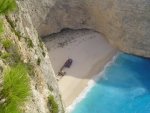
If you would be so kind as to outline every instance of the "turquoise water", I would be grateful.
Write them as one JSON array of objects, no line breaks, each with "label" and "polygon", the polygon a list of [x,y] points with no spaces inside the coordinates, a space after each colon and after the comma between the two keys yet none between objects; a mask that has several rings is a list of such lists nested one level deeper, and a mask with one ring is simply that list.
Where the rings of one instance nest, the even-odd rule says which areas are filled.
[{"label": "turquoise water", "polygon": [[92,88],[87,94],[86,97],[77,104],[72,112],[73,113],[150,113],[150,59],[134,56],[122,53],[123,54],[119,54],[115,60],[111,65],[107,67],[105,73],[104,71],[103,76],[99,81],[98,79],[96,83]]}]

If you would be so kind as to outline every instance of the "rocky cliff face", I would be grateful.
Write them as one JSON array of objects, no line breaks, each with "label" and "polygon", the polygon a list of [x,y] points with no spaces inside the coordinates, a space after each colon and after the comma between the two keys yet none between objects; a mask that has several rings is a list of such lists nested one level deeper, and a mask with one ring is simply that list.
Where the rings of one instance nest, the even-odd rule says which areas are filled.
[{"label": "rocky cliff face", "polygon": [[[42,42],[38,38],[38,33],[42,36],[48,35],[52,33],[56,33],[65,28],[80,29],[85,28],[92,29],[101,33],[107,38],[110,43],[125,52],[143,56],[150,57],[150,42],[149,38],[150,34],[150,1],[148,0],[17,0],[18,8],[19,10],[14,14],[8,16],[7,18],[3,17],[5,27],[5,32],[1,38],[7,38],[14,41],[13,42],[17,47],[23,61],[29,63],[33,66],[33,72],[31,76],[30,75],[31,83],[32,95],[29,100],[23,108],[25,113],[47,113],[50,111],[47,105],[48,101],[47,97],[49,94],[53,94],[59,106],[59,112],[62,113],[63,109],[58,89],[57,83],[55,77],[47,51],[45,47]],[[4,60],[0,59],[0,79],[2,74],[3,70],[8,64]],[[0,49],[5,52],[5,50],[0,44]]]},{"label": "rocky cliff face", "polygon": [[23,1],[21,2],[31,3],[28,6],[32,20],[38,31],[41,36],[49,35],[49,34],[57,32],[64,28],[69,28],[76,29],[87,28],[92,29],[101,33],[109,40],[109,42],[121,50],[125,52],[143,56],[148,57],[150,57],[150,39],[149,41],[150,35],[150,1],[148,0],[74,0],[49,0],[51,1],[45,0],[41,0],[43,1],[37,0],[26,0],[28,1]]},{"label": "rocky cliff face", "polygon": [[[36,23],[32,24],[34,23],[30,16],[32,7],[37,8],[35,7],[40,7],[40,3],[39,3],[35,1],[35,2],[25,1],[19,0],[18,2],[17,0],[18,9],[14,14],[10,14],[6,16],[0,16],[3,21],[4,27],[4,32],[0,35],[0,40],[5,40],[11,42],[12,45],[13,43],[14,50],[18,53],[14,53],[10,47],[10,51],[7,50],[2,42],[0,42],[0,83],[1,84],[3,80],[2,78],[3,72],[6,68],[6,67],[10,67],[8,59],[11,59],[11,54],[15,54],[15,58],[19,57],[18,60],[29,65],[31,71],[30,72],[32,73],[29,73],[31,90],[31,94],[24,106],[22,107],[23,113],[50,113],[52,108],[51,103],[48,99],[49,96],[53,96],[54,100],[58,105],[58,109],[59,113],[64,113],[61,99],[59,91],[53,70],[51,64],[48,54],[47,50],[42,42],[39,37],[34,25],[43,19],[39,16],[42,11],[45,12],[45,10],[43,7],[39,8],[35,14],[36,16],[36,13],[38,17],[34,22]],[[46,9],[45,5],[49,5],[50,2],[46,3],[44,1],[44,6]],[[13,59],[11,60],[15,62]],[[0,85],[0,89],[1,89],[1,85]],[[7,52],[7,57],[6,55]]]}]

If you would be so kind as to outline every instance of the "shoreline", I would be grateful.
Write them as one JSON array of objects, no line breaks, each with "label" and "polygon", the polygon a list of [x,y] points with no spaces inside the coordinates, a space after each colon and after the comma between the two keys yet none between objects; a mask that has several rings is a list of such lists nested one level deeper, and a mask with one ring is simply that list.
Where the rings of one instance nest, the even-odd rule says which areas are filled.
[{"label": "shoreline", "polygon": [[81,99],[84,99],[89,91],[93,88],[96,83],[96,81],[101,79],[101,78],[105,72],[106,69],[110,66],[111,66],[111,65],[115,60],[116,58],[119,54],[117,51],[116,54],[111,58],[109,62],[106,63],[106,64],[97,75],[93,76],[93,78],[92,79],[88,81],[87,86],[88,87],[85,87],[82,91],[78,96],[79,97],[76,97],[71,105],[70,105],[66,108],[66,112],[68,113],[72,112],[77,104],[81,101],[83,100]]},{"label": "shoreline", "polygon": [[[94,65],[85,77],[89,78],[87,79],[79,79],[68,76],[65,76],[58,82],[60,90],[63,91],[61,92],[62,94],[66,91],[67,91],[66,89],[69,89],[68,92],[66,93],[71,93],[65,96],[66,95],[62,96],[64,97],[63,100],[65,102],[65,106],[66,108],[71,105],[72,105],[72,104],[75,100],[83,91],[87,86],[88,88],[88,82],[92,80],[93,81],[94,81],[93,78],[103,71],[104,67],[108,64],[107,63],[111,62],[111,59],[115,56],[116,56],[117,53],[115,49],[113,52],[112,50],[111,54],[110,52],[106,58],[102,59]],[[67,82],[74,83],[76,82],[77,84],[74,86],[76,87],[71,90],[70,88],[69,88],[71,86],[69,85],[68,84],[69,87],[68,87],[65,86],[62,87],[62,85],[66,84]],[[65,88],[65,90],[64,91],[61,89],[64,89],[63,87],[66,87]],[[73,82],[70,82],[71,81]]]},{"label": "shoreline", "polygon": [[59,87],[65,107],[67,107],[72,104],[72,103],[80,94],[87,86],[89,81],[90,80],[96,75],[103,70],[104,67],[116,53],[118,51],[110,45],[105,38],[101,37],[103,36],[97,32],[96,32],[89,30],[71,30],[67,31],[61,32],[60,33],[53,35],[45,39],[45,43],[48,49],[49,54],[52,65],[53,68],[56,75],[65,61],[69,58],[73,59],[73,62],[72,67],[64,70],[67,74],[61,78],[58,82]]}]

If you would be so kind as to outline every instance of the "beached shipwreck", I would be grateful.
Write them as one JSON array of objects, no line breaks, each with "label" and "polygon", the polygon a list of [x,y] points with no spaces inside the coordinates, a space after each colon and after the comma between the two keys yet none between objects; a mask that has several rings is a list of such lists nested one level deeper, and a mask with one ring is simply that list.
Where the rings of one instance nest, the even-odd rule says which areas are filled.
[{"label": "beached shipwreck", "polygon": [[[146,57],[150,57],[150,0],[17,0],[18,9],[15,13],[4,16],[2,18],[4,21],[4,26],[5,32],[3,38],[8,37],[16,45],[19,52],[21,56],[22,61],[33,64],[33,72],[31,78],[31,89],[32,95],[29,100],[26,104],[23,109],[25,113],[48,113],[51,111],[48,105],[47,106],[49,94],[52,94],[58,104],[58,113],[64,113],[63,105],[57,83],[56,77],[51,64],[50,57],[48,54],[47,49],[43,42],[42,42],[41,38],[47,36],[51,34],[60,32],[62,30],[67,28],[74,29],[89,29],[97,32],[102,34],[110,44],[121,51],[137,55]],[[9,64],[0,58],[0,76],[2,75],[3,69]],[[0,46],[1,51],[5,51],[5,49]]]}]

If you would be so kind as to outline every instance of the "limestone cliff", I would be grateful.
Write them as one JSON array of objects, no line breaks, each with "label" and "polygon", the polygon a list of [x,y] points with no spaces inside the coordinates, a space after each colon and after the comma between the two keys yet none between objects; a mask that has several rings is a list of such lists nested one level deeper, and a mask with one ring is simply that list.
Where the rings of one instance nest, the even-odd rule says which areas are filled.
[{"label": "limestone cliff", "polygon": [[[28,7],[32,13],[30,13],[31,18],[39,33],[42,36],[48,35],[55,32],[59,32],[61,29],[66,28],[79,29],[83,28],[87,28],[92,29],[101,33],[109,40],[109,42],[121,50],[125,52],[143,56],[148,57],[150,57],[150,39],[149,41],[150,35],[150,1],[148,0],[48,0],[30,0],[30,4],[28,4]],[[29,0],[25,1],[21,1],[24,2],[29,2]]]},{"label": "limestone cliff", "polygon": [[[60,95],[59,91],[53,70],[51,64],[47,51],[47,50],[42,42],[41,42],[37,32],[32,22],[28,6],[31,2],[26,3],[22,1],[17,1],[18,9],[15,13],[7,15],[8,16],[1,16],[1,20],[3,20],[3,32],[0,37],[0,91],[2,87],[1,83],[3,82],[3,75],[4,70],[8,67],[9,67],[12,62],[16,63],[14,59],[20,60],[17,62],[22,62],[28,64],[29,68],[30,66],[30,74],[29,72],[30,82],[31,94],[25,104],[21,109],[23,110],[23,113],[51,113],[51,109],[52,109],[48,98],[51,94],[55,100],[58,105],[58,109],[59,113],[64,113]],[[1,100],[0,98],[0,103],[3,102],[2,98]],[[6,46],[10,46],[10,43],[12,47],[8,47]],[[41,7],[39,6],[34,6],[37,7]],[[38,19],[35,21],[38,22]],[[8,43],[4,43],[4,41],[6,42]]]},{"label": "limestone cliff", "polygon": [[[18,7],[18,11],[15,12],[15,14],[11,14],[7,16],[3,16],[2,19],[4,23],[4,29],[5,33],[1,36],[2,40],[6,38],[13,41],[12,42],[16,47],[20,55],[23,62],[32,65],[32,70],[34,71],[30,74],[31,86],[31,94],[30,98],[22,109],[23,109],[25,113],[49,113],[50,111],[48,105],[48,98],[47,98],[50,94],[54,96],[59,106],[59,113],[63,113],[63,109],[56,80],[47,51],[44,45],[40,40],[38,35],[43,36],[58,32],[65,28],[80,29],[85,28],[92,29],[101,33],[107,38],[110,43],[125,52],[143,56],[150,57],[150,1],[148,0],[17,0]],[[9,62],[6,62],[3,55],[3,58],[0,58],[0,79],[2,76],[3,70],[8,66]],[[7,52],[6,51],[2,44],[0,44],[0,54]],[[5,57],[6,59],[6,53]],[[0,80],[1,85],[1,79]]]}]

